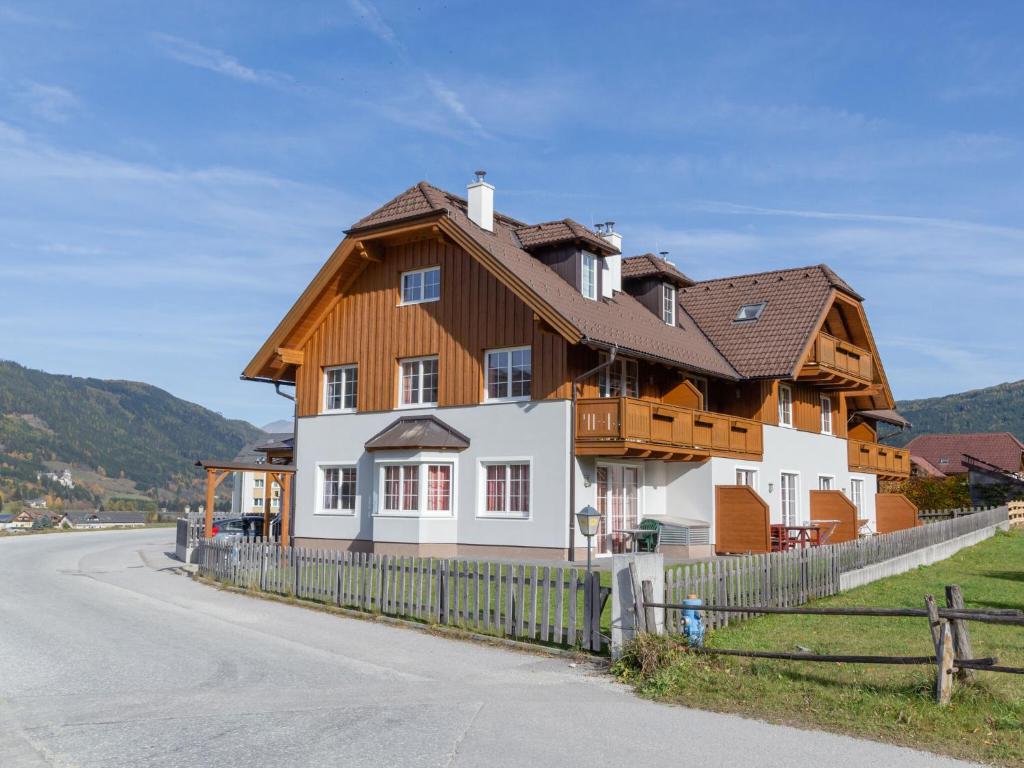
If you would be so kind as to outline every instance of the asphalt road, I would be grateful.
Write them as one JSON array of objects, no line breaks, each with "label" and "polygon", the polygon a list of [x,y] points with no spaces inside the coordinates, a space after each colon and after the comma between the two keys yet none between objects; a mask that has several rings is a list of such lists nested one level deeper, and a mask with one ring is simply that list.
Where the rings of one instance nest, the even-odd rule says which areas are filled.
[{"label": "asphalt road", "polygon": [[173,549],[172,529],[77,533],[0,539],[0,766],[170,767],[457,766],[673,766],[898,766],[935,768],[965,764],[890,746],[642,701],[595,670],[553,658],[431,636],[420,632],[222,592],[181,575],[167,553]]}]

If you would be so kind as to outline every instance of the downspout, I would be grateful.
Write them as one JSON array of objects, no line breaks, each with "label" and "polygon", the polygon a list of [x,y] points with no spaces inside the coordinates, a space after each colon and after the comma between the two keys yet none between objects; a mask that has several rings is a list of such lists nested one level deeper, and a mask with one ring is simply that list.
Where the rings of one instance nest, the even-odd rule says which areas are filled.
[{"label": "downspout", "polygon": [[[569,561],[575,561],[575,536],[576,526],[574,517],[576,502],[575,453],[577,388],[579,383],[613,364],[617,355],[617,345],[612,345],[608,360],[577,376],[572,379],[571,406],[571,427],[569,449],[569,555]],[[584,337],[580,343],[585,345],[588,340]]]}]

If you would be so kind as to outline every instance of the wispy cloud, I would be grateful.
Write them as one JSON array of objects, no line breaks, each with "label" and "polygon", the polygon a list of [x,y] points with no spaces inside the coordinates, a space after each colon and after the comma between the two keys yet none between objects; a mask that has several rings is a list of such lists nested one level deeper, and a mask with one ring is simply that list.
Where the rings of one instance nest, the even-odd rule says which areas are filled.
[{"label": "wispy cloud", "polygon": [[[469,111],[460,95],[439,77],[416,64],[408,49],[379,11],[369,0],[349,0],[349,5],[365,27],[382,42],[391,48],[405,65],[411,69],[433,97],[447,112],[459,122],[481,136],[486,136],[487,132],[479,120]],[[393,101],[385,110],[384,115],[404,124],[415,125],[417,120],[417,115],[404,113]],[[435,128],[433,132],[444,132],[440,131]]]},{"label": "wispy cloud", "polygon": [[36,116],[50,122],[59,123],[66,122],[72,112],[80,106],[80,102],[76,95],[66,88],[55,85],[36,82],[29,82],[18,93],[19,100],[23,102],[29,111]]},{"label": "wispy cloud", "polygon": [[256,84],[278,86],[285,84],[290,81],[289,77],[276,72],[255,69],[242,63],[234,57],[220,50],[204,46],[198,43],[166,34],[155,34],[154,38],[160,48],[168,57],[185,64],[210,71],[239,81]]}]

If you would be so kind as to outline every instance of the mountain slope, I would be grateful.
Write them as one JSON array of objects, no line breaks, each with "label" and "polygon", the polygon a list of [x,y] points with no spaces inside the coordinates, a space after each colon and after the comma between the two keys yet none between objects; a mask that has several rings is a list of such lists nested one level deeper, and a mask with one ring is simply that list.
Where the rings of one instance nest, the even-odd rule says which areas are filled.
[{"label": "mountain slope", "polygon": [[922,434],[1008,431],[1024,441],[1024,380],[976,390],[934,398],[896,402],[897,410],[913,423],[913,430],[886,441],[895,445],[904,445],[915,436]]},{"label": "mountain slope", "polygon": [[198,457],[233,457],[244,444],[262,436],[262,432],[247,422],[227,419],[200,406],[175,397],[156,387],[138,382],[102,380],[50,374],[7,361],[0,361],[0,458],[22,474],[32,469],[41,469],[44,461],[60,461],[102,471],[106,476],[133,479],[140,489],[164,488],[183,479],[186,483],[199,474],[192,464]]}]

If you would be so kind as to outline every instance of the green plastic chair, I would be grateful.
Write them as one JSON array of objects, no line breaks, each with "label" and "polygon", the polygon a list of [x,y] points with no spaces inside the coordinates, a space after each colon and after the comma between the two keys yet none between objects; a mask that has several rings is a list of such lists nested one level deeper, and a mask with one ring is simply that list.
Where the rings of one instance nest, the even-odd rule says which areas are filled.
[{"label": "green plastic chair", "polygon": [[644,532],[636,535],[635,551],[640,552],[656,552],[659,543],[660,533],[660,523],[653,520],[646,519],[641,521],[639,526]]}]

